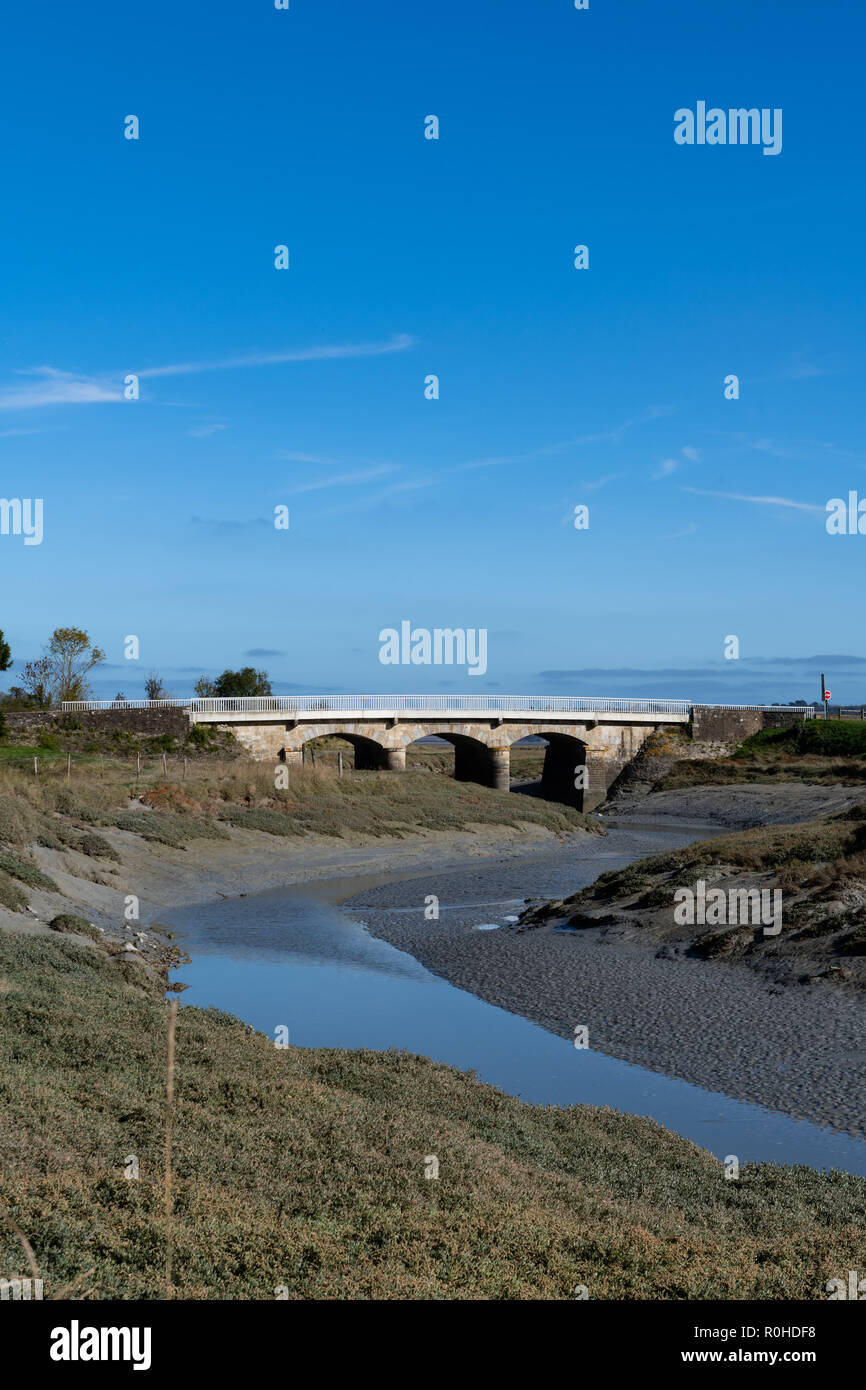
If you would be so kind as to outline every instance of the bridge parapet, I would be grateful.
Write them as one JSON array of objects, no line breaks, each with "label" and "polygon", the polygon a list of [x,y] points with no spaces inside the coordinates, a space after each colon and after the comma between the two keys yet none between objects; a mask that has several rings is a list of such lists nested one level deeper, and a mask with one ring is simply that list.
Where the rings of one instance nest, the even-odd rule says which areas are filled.
[{"label": "bridge parapet", "polygon": [[655,718],[658,722],[687,722],[696,710],[721,710],[783,713],[793,717],[815,717],[812,707],[753,705],[705,705],[681,699],[636,699],[624,697],[592,697],[487,695],[295,695],[287,696],[186,698],[162,700],[96,700],[63,702],[63,712],[180,708],[197,720],[232,715],[293,715],[297,720],[332,714],[350,717],[401,718],[410,715],[458,714],[472,718],[528,719],[538,715],[609,717]]}]

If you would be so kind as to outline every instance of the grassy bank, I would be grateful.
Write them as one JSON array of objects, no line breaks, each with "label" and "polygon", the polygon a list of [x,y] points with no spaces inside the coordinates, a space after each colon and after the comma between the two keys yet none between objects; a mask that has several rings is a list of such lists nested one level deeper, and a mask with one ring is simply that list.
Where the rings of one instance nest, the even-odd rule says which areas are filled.
[{"label": "grassy bank", "polygon": [[[71,1297],[136,1299],[165,1297],[165,1257],[170,1229],[175,1297],[271,1299],[282,1285],[290,1298],[572,1298],[581,1284],[592,1298],[823,1298],[825,1282],[857,1267],[863,1249],[866,1181],[799,1168],[748,1166],[731,1182],[713,1157],[649,1122],[594,1108],[531,1108],[444,1066],[409,1055],[275,1048],[268,1039],[215,1010],[180,1009],[176,1051],[172,1221],[164,1220],[167,1005],[133,968],[65,938],[29,938],[0,933],[0,1202],[33,1248],[47,1299],[65,1288]],[[17,1236],[0,1222],[0,1273],[28,1273]],[[424,1178],[431,1155],[439,1160],[439,1179]],[[123,1177],[131,1155],[138,1159],[138,1180]]]},{"label": "grassy bank", "polygon": [[[733,961],[763,969],[784,983],[827,981],[866,991],[866,804],[800,824],[751,828],[641,860],[623,870],[602,874],[592,885],[569,897],[532,908],[523,919],[527,928],[563,916],[575,928],[623,931],[651,944],[664,943],[700,957]],[[770,936],[749,924],[678,926],[673,916],[677,889],[693,888],[700,879],[712,889],[782,891],[782,931]]]},{"label": "grassy bank", "polygon": [[659,791],[684,789],[696,786],[721,786],[745,783],[789,782],[853,785],[866,784],[866,722],[816,719],[802,722],[785,729],[760,731],[746,739],[730,756],[716,759],[680,759],[654,787]]},{"label": "grassy bank", "polygon": [[[459,782],[431,771],[412,771],[404,774],[348,771],[341,778],[333,768],[314,766],[291,771],[288,788],[275,789],[273,767],[247,761],[206,759],[165,771],[162,761],[143,766],[140,777],[124,760],[104,760],[100,766],[76,766],[67,779],[65,760],[34,773],[18,766],[0,768],[0,907],[23,913],[29,905],[28,888],[57,891],[51,867],[112,887],[115,866],[123,867],[123,853],[99,832],[121,830],[152,843],[182,850],[195,841],[228,839],[229,829],[258,832],[298,843],[311,836],[364,842],[434,831],[457,832],[483,827],[534,827],[563,835],[581,829],[601,833],[597,822],[568,807]],[[39,847],[63,854],[44,871],[35,852]]]}]

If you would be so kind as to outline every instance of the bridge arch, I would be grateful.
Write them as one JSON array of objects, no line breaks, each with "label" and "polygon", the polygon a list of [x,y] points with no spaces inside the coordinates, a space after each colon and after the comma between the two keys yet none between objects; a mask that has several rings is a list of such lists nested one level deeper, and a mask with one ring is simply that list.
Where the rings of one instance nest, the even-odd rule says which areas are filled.
[{"label": "bridge arch", "polygon": [[[545,739],[546,746],[540,786],[540,795],[545,799],[567,804],[580,809],[584,808],[588,788],[587,741],[561,728],[548,728],[540,725],[533,730],[533,735]],[[525,735],[512,741],[511,748],[523,742]]]},{"label": "bridge arch", "polygon": [[330,734],[325,734],[310,728],[300,746],[301,756],[312,754],[315,762],[315,751],[308,746],[321,739],[329,737],[335,738],[349,745],[354,754],[354,770],[359,771],[382,770],[389,767],[389,756],[390,750],[377,740],[365,734],[339,729]]},{"label": "bridge arch", "polygon": [[384,740],[376,736],[380,731],[373,726],[359,730],[351,725],[339,724],[328,725],[310,724],[296,726],[281,732],[277,741],[281,744],[276,750],[279,759],[296,765],[304,760],[304,753],[308,745],[326,737],[334,737],[350,745],[354,753],[354,765],[356,770],[380,770],[391,768],[401,769],[405,764],[405,755],[387,745]]},{"label": "bridge arch", "polygon": [[[471,781],[499,790],[510,790],[510,758],[508,748],[492,746],[486,737],[478,737],[457,731],[436,729],[436,736],[454,747],[454,779],[460,781]],[[409,743],[417,742],[420,736],[416,736]]]}]

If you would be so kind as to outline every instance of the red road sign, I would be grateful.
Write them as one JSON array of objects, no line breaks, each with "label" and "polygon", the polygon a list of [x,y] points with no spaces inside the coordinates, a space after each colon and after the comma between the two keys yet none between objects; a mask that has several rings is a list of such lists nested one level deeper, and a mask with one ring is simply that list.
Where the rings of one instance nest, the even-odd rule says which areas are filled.
[{"label": "red road sign", "polygon": [[829,690],[825,690],[824,693],[824,700],[829,700],[831,697],[831,693]]}]

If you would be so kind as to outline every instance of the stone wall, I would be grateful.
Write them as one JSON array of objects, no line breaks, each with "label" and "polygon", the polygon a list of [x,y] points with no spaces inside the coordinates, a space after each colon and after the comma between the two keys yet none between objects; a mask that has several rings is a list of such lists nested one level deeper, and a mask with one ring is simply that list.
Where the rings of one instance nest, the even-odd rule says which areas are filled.
[{"label": "stone wall", "polygon": [[697,742],[726,744],[739,743],[749,736],[765,728],[781,728],[803,719],[802,711],[793,706],[790,711],[734,710],[703,708],[698,706],[693,710],[692,731],[693,737]]},{"label": "stone wall", "polygon": [[153,736],[164,735],[183,737],[189,733],[190,725],[184,708],[167,707],[160,709],[121,709],[79,712],[47,711],[7,711],[5,715],[7,731],[11,736],[26,738],[43,730],[59,730],[77,728],[84,732],[109,733],[118,730]]}]

